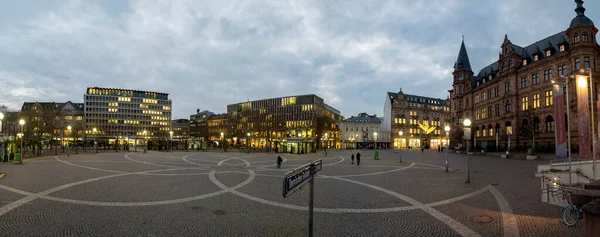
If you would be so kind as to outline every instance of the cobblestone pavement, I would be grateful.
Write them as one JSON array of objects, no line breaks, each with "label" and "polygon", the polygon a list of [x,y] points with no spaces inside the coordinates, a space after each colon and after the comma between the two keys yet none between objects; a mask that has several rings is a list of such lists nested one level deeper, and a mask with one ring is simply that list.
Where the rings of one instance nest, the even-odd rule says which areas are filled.
[{"label": "cobblestone pavement", "polygon": [[380,151],[382,160],[373,160],[373,150],[363,150],[360,166],[350,162],[351,150],[338,151],[330,150],[328,156],[318,153],[302,155],[281,154],[285,161],[280,170],[274,165],[277,154],[226,152],[173,152],[80,154],[68,156],[63,155],[24,160],[24,165],[0,163],[0,171],[7,175],[0,180],[0,236],[306,236],[308,217],[308,187],[286,198],[282,197],[282,177],[285,172],[317,159],[323,159],[323,168],[315,181],[315,205],[314,228],[315,236],[581,236],[581,225],[569,229],[560,222],[560,208],[540,202],[539,180],[533,176],[539,162],[476,156],[470,158],[471,184],[465,184],[466,155],[449,154],[450,172],[444,172],[445,154],[434,151]]}]

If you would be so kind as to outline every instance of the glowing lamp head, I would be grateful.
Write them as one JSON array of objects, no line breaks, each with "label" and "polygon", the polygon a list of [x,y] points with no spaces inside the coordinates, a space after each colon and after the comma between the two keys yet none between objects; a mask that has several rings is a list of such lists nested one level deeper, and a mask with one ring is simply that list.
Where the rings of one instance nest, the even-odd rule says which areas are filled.
[{"label": "glowing lamp head", "polygon": [[222,136],[224,136],[224,133],[222,132],[219,134]]},{"label": "glowing lamp head", "polygon": [[450,131],[450,126],[445,126],[444,129],[447,133],[448,132]]},{"label": "glowing lamp head", "polygon": [[252,134],[248,133],[247,132],[247,136],[250,136]]},{"label": "glowing lamp head", "polygon": [[25,120],[24,119],[20,119],[19,124],[21,125],[25,125]]},{"label": "glowing lamp head", "polygon": [[403,132],[401,131],[399,131],[399,135],[402,136],[403,134]]},{"label": "glowing lamp head", "polygon": [[96,132],[98,130],[95,128],[93,128],[93,132]]},{"label": "glowing lamp head", "polygon": [[69,125],[68,127],[67,125],[67,129],[70,130],[73,128]]},{"label": "glowing lamp head", "polygon": [[375,135],[373,136],[377,136],[377,132],[372,133]]},{"label": "glowing lamp head", "polygon": [[471,125],[471,120],[470,119],[466,119],[463,121],[463,125],[467,127],[470,127]]},{"label": "glowing lamp head", "polygon": [[577,86],[580,88],[587,88],[587,78],[584,76],[578,76],[577,79]]},{"label": "glowing lamp head", "polygon": [[298,137],[301,137],[302,134],[300,133],[298,133]]},{"label": "glowing lamp head", "polygon": [[4,117],[4,115],[1,111],[0,113],[0,119],[1,121]]}]

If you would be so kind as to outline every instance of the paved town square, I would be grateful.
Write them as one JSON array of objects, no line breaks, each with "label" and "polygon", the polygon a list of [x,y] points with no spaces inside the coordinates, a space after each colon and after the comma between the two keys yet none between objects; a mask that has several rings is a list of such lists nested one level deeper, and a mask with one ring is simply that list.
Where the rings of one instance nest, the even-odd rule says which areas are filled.
[{"label": "paved town square", "polygon": [[[471,184],[465,184],[466,155],[449,154],[450,172],[444,172],[445,154],[432,150],[396,151],[380,150],[381,160],[373,160],[374,150],[330,150],[327,157],[322,152],[300,155],[295,154],[220,152],[138,152],[86,153],[68,156],[64,155],[26,159],[23,165],[0,163],[0,171],[6,175],[0,180],[0,236],[307,236],[309,185],[285,199],[282,194],[283,175],[287,171],[318,159],[323,159],[323,166],[315,181],[315,207],[314,236],[580,236],[581,225],[571,228],[564,226],[560,220],[561,208],[540,202],[539,178],[534,177],[535,167],[544,161],[509,160],[486,156],[471,156]],[[360,165],[351,164],[350,155],[358,151],[362,154]],[[285,162],[279,170],[276,166],[275,160],[280,154]]]}]

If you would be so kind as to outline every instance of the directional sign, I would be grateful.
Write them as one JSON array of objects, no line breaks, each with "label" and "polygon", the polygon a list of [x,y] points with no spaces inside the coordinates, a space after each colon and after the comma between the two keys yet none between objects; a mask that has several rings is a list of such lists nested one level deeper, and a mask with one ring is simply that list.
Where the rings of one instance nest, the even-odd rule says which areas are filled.
[{"label": "directional sign", "polygon": [[311,174],[310,170],[312,165],[314,165],[314,174],[322,170],[322,160],[317,160],[310,163],[302,166],[285,174],[284,176],[283,191],[283,197],[287,197],[299,189],[307,183],[311,179]]}]

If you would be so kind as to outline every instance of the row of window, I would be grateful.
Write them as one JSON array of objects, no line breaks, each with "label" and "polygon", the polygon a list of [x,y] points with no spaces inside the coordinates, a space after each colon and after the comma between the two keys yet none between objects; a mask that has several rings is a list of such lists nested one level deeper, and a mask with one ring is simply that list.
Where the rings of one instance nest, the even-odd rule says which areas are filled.
[{"label": "row of window", "polygon": [[[500,116],[501,112],[500,111],[500,105],[496,104],[492,109],[491,105],[486,107],[480,108],[476,110],[476,120],[490,118],[494,116]],[[541,108],[541,99],[539,93],[532,94],[532,105],[534,109]],[[545,101],[544,106],[553,106],[553,99],[552,90],[544,91],[545,97]],[[529,109],[529,96],[525,96],[521,98],[521,110],[525,111]],[[505,100],[505,113],[510,113],[512,109],[510,100]]]}]

